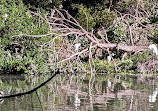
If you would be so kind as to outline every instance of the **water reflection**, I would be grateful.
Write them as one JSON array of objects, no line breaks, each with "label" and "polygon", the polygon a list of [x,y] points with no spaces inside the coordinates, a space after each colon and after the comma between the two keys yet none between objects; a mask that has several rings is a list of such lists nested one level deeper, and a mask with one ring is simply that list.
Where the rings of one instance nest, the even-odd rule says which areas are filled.
[{"label": "water reflection", "polygon": [[107,91],[105,92],[110,93],[108,92],[113,91],[112,84],[110,80],[108,78],[107,81]]},{"label": "water reflection", "polygon": [[[3,96],[4,94],[4,92],[2,91],[0,91],[0,96]],[[1,105],[4,101],[4,99],[0,99],[0,103]]]},{"label": "water reflection", "polygon": [[157,88],[155,88],[152,93],[149,97],[149,102],[156,102],[157,99],[156,99],[158,91],[157,92]]},{"label": "water reflection", "polygon": [[[158,80],[157,76],[148,76],[140,75],[136,76],[118,75],[95,74],[96,75],[84,74],[61,74],[56,77],[43,87],[31,94],[20,97],[11,98],[7,99],[0,100],[0,109],[3,111],[15,110],[32,111],[72,111],[76,110],[81,111],[92,111],[90,110],[99,111],[146,111],[155,110],[158,108],[158,104],[156,100],[158,88],[157,87]],[[6,95],[21,92],[27,91],[31,89],[46,80],[50,77],[49,73],[48,75],[33,76],[21,78],[22,77],[17,77],[12,79],[8,77],[4,77],[0,76],[1,78],[0,90],[2,90]]]},{"label": "water reflection", "polygon": [[78,96],[78,93],[74,94],[74,103],[76,107],[79,106],[80,106],[80,102],[81,102]]}]

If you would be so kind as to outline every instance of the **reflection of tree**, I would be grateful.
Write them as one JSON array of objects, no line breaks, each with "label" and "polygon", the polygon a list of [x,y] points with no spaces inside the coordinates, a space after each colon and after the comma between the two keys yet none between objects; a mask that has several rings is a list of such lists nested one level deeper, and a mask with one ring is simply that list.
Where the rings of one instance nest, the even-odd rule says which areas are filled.
[{"label": "reflection of tree", "polygon": [[151,95],[149,95],[149,102],[154,102],[158,99],[156,99],[158,91],[157,92],[157,88],[153,90]]},{"label": "reflection of tree", "polygon": [[[152,109],[154,110],[158,107],[157,105],[158,103],[156,100],[154,103],[149,103],[149,95],[151,95],[150,89],[151,85],[155,88],[157,87],[157,78],[149,77],[145,77],[145,78],[142,82],[138,82],[136,77],[121,76],[115,76],[95,75],[93,84],[91,84],[91,92],[89,92],[90,90],[89,89],[90,75],[86,74],[76,74],[78,75],[70,74],[60,74],[62,75],[55,77],[57,78],[51,81],[44,87],[40,88],[37,92],[38,93],[34,93],[31,95],[23,96],[19,98],[6,99],[2,105],[1,103],[1,107],[4,111],[12,110],[10,109],[16,110],[17,107],[20,110],[35,110],[36,107],[39,111],[42,110],[42,106],[44,111],[51,110],[96,110],[119,111],[148,111]],[[108,85],[107,81],[110,81],[114,89],[114,91],[105,92]],[[123,82],[126,85],[125,89],[118,88],[118,91],[114,88],[118,85],[122,85]],[[41,76],[37,83],[37,84],[45,80],[48,77]],[[81,102],[77,103],[77,100]],[[153,108],[150,107],[152,104]],[[5,106],[9,106],[8,108]],[[40,79],[43,78],[42,80]]]}]

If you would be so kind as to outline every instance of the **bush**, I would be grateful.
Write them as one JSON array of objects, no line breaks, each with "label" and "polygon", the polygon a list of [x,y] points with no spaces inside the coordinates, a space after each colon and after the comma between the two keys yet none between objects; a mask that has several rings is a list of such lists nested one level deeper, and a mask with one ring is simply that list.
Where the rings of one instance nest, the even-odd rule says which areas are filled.
[{"label": "bush", "polygon": [[[1,60],[0,71],[11,73],[23,73],[24,71],[29,72],[33,72],[33,70],[37,70],[34,72],[40,73],[49,71],[48,70],[48,66],[45,66],[45,63],[47,63],[47,54],[45,54],[47,50],[45,49],[41,49],[40,46],[41,45],[48,41],[53,37],[49,36],[48,36],[40,38],[27,37],[26,35],[36,35],[45,34],[49,33],[49,27],[47,23],[30,13],[30,12],[27,7],[23,4],[22,0],[2,0],[0,3],[2,8],[0,8],[0,12],[2,16],[0,18],[0,41],[1,47],[0,45],[1,50],[1,54],[0,59]],[[40,9],[41,15],[43,16],[47,15],[46,11]],[[36,66],[36,68],[32,67]],[[20,35],[24,34],[23,36]]]},{"label": "bush", "polygon": [[92,28],[95,29],[102,27],[108,28],[113,22],[116,17],[116,15],[113,11],[109,11],[109,10],[102,6],[98,5],[95,7],[89,7],[89,8],[82,4],[80,5],[73,5],[73,7],[78,9],[79,10],[77,15],[76,17],[79,22],[83,28],[87,29],[87,20],[88,22],[88,29],[91,30]]}]

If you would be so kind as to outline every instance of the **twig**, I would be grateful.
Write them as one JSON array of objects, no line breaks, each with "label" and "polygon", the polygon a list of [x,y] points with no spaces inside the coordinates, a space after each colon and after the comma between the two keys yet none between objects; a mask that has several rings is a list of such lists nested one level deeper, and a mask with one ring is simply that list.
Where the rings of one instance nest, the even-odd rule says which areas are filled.
[{"label": "twig", "polygon": [[[88,51],[88,48],[85,49],[80,52],[74,54],[67,58],[63,60],[58,62],[59,63],[61,63],[71,59],[76,56],[78,56],[82,54],[87,51]],[[92,48],[97,46],[95,45],[96,46],[92,46]],[[50,63],[49,65],[51,65]]]}]

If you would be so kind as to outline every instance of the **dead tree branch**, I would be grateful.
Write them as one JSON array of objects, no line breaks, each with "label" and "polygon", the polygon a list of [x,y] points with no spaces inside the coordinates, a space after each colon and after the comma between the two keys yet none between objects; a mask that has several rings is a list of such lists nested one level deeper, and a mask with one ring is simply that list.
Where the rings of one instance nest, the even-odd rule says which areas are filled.
[{"label": "dead tree branch", "polygon": [[[91,47],[98,47],[106,50],[108,47],[110,51],[111,50],[115,50],[113,49],[121,50],[125,52],[141,52],[146,51],[148,46],[144,46],[134,45],[132,36],[132,32],[131,28],[128,23],[128,25],[130,34],[131,42],[132,45],[127,45],[120,43],[119,44],[115,43],[111,43],[109,42],[107,37],[105,38],[106,42],[103,43],[98,40],[96,36],[92,33],[87,31],[88,30],[83,29],[81,25],[66,11],[64,10],[53,9],[50,18],[48,18],[46,19],[41,16],[40,15],[33,12],[33,14],[34,14],[40,17],[41,19],[46,21],[51,27],[51,29],[53,33],[42,35],[31,35],[23,34],[18,36],[20,36],[25,35],[23,36],[34,37],[41,37],[49,35],[54,35],[54,38],[63,37],[63,41],[67,40],[69,36],[73,36],[75,38],[85,38],[87,39],[94,44],[96,44]],[[73,58],[78,55],[80,55],[86,52],[89,52],[87,47],[81,51],[70,55],[69,57],[66,57],[62,60],[58,62],[60,63],[69,60],[72,58]],[[47,45],[51,46],[52,42],[54,42],[55,38],[48,42],[50,43],[43,45]],[[125,18],[125,17],[130,15],[126,14],[125,15],[121,17],[121,19]],[[131,15],[129,16],[131,16],[136,19],[138,19],[137,18]],[[60,47],[58,48],[62,48],[64,47]],[[73,52],[72,50],[71,52]]]}]

